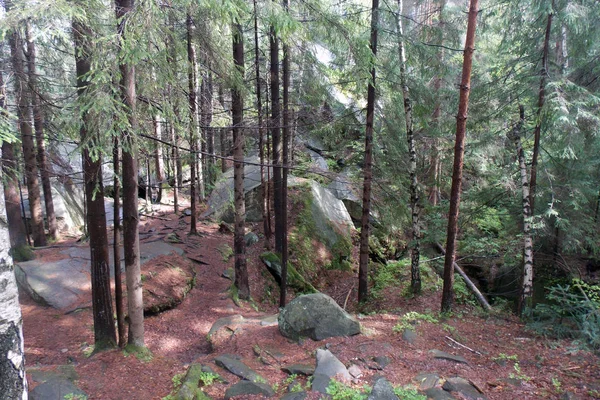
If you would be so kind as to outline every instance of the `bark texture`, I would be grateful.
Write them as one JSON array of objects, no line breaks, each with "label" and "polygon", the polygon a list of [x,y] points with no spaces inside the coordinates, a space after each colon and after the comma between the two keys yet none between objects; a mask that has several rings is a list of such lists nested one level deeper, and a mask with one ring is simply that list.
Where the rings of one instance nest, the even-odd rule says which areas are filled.
[{"label": "bark texture", "polygon": [[191,204],[190,207],[191,211],[190,234],[197,234],[197,203],[198,199],[197,186],[197,167],[196,159],[198,139],[197,100],[196,101],[197,87],[197,77],[196,54],[192,40],[193,22],[191,12],[188,11],[186,20],[187,34],[188,79],[189,126],[189,138],[191,154],[190,159],[191,180],[190,189]]},{"label": "bark texture", "polygon": [[[2,181],[7,220],[10,243],[10,247],[19,247],[27,245],[27,239],[25,225],[21,216],[20,201],[18,186],[18,179],[16,173],[16,169],[17,165],[14,152],[13,144],[5,140],[2,143]],[[6,113],[6,90],[3,78],[3,74],[0,71],[0,113]]]},{"label": "bark texture", "polygon": [[475,36],[478,8],[478,0],[470,0],[467,30],[463,62],[462,75],[460,87],[459,106],[457,117],[457,121],[451,193],[447,232],[446,249],[444,268],[444,279],[441,308],[442,312],[447,312],[451,311],[454,301],[453,285],[454,281],[454,267],[459,209],[460,201],[464,155],[464,148],[466,133],[466,127],[470,89],[472,63],[475,41]]},{"label": "bark texture", "polygon": [[[101,169],[102,161],[101,156],[94,160],[90,155],[89,149],[100,146],[98,132],[93,131],[93,121],[89,119],[89,114],[84,111],[82,117],[82,123],[80,129],[80,136],[83,147],[82,153],[84,174],[86,216],[90,241],[92,297],[92,305],[94,321],[94,328],[95,350],[116,346],[116,336],[113,318],[109,265],[108,242],[106,223],[106,215],[104,205],[104,194]],[[89,55],[91,54],[90,43],[92,32],[88,27],[74,20],[72,27],[75,45],[75,57],[78,95],[82,98],[86,97],[87,87],[86,78],[91,69]]]},{"label": "bark texture", "polygon": [[530,204],[532,215],[535,211],[535,200],[537,185],[537,170],[539,155],[541,137],[542,113],[545,102],[545,89],[548,72],[548,59],[550,40],[550,35],[552,27],[553,15],[551,12],[547,17],[547,22],[543,49],[542,62],[542,67],[540,73],[540,85],[538,95],[538,103],[536,120],[536,124],[534,130],[534,144],[531,167],[530,190]]},{"label": "bark texture", "polygon": [[274,188],[273,199],[273,204],[275,224],[275,252],[282,254],[283,238],[282,199],[282,166],[283,160],[281,134],[280,86],[279,71],[279,40],[274,26],[270,26],[270,77],[271,85],[270,89],[271,95],[271,136],[272,140],[273,181]]},{"label": "bark texture", "polygon": [[40,93],[37,78],[36,53],[36,48],[34,40],[30,21],[28,20],[26,24],[26,33],[27,45],[29,85],[33,112],[33,119],[35,132],[37,151],[37,162],[41,177],[45,205],[47,224],[50,238],[56,240],[58,237],[58,228],[54,208],[50,178],[52,171],[46,152],[44,140],[44,124]]},{"label": "bark texture", "polygon": [[257,1],[253,0],[254,14],[254,39],[255,53],[256,93],[257,115],[258,120],[259,138],[258,142],[259,148],[259,153],[261,177],[262,210],[263,228],[263,232],[265,236],[265,242],[269,248],[272,234],[271,229],[268,196],[268,181],[265,181],[265,171],[264,167],[265,161],[265,148],[264,137],[265,133],[263,123],[262,92],[260,70],[260,49],[259,44],[258,21]]},{"label": "bark texture", "polygon": [[243,34],[242,26],[238,23],[233,23],[233,56],[235,65],[241,78],[234,86],[231,91],[232,99],[233,136],[234,144],[234,195],[235,217],[234,242],[235,266],[235,285],[238,291],[238,298],[246,300],[250,300],[250,293],[246,260],[245,229],[245,220],[246,216],[245,207],[244,180],[244,131],[242,126],[243,120],[243,96],[241,89],[244,73],[244,57]]},{"label": "bark texture", "polygon": [[157,114],[153,119],[154,134],[157,140],[155,144],[156,148],[154,155],[155,167],[156,174],[157,194],[156,201],[159,205],[162,199],[163,187],[166,180],[165,175],[165,170],[163,154],[162,142],[162,122],[159,116]]},{"label": "bark texture", "polygon": [[[363,195],[362,199],[363,203],[362,208],[360,244],[359,267],[359,275],[358,302],[366,301],[368,294],[368,275],[369,253],[370,210],[371,198],[372,174],[372,154],[374,113],[376,97],[375,88],[375,81],[376,75],[375,62],[371,70],[371,79],[368,86],[366,127],[365,134],[365,149],[363,173],[364,173]],[[370,42],[370,47],[373,57],[376,57],[377,49],[379,10],[379,0],[372,0],[372,7],[371,31]]]},{"label": "bark texture", "polygon": [[[27,77],[25,73],[25,57],[23,51],[22,41],[17,32],[16,30],[8,34],[11,51],[11,55],[14,74],[16,100],[17,104],[17,114],[20,133],[25,164],[25,173],[27,184],[30,214],[31,212],[31,230],[34,243],[34,246],[46,246],[46,241],[42,211],[36,154],[36,150],[31,122],[31,112],[29,104]],[[7,10],[10,3],[6,2]]]},{"label": "bark texture", "polygon": [[521,142],[522,131],[524,124],[524,107],[520,104],[519,109],[520,116],[519,121],[515,126],[512,133],[511,138],[515,144],[521,180],[522,194],[523,232],[523,266],[521,290],[519,295],[518,310],[520,315],[527,307],[531,306],[531,302],[533,291],[533,242],[531,232],[531,224],[530,220],[532,215],[530,204],[529,181],[524,151]]},{"label": "bark texture", "polygon": [[[8,246],[0,246],[0,391],[3,399],[27,399],[27,381],[25,375],[25,360],[22,324],[22,318],[14,269]],[[9,243],[8,227],[6,223],[6,210],[2,201],[0,201],[0,243]],[[4,191],[0,185],[0,192]]]},{"label": "bark texture", "polygon": [[125,347],[127,339],[126,336],[125,313],[124,309],[122,283],[121,260],[121,240],[122,228],[120,214],[121,204],[120,157],[120,141],[118,136],[113,137],[113,168],[114,176],[113,180],[114,194],[114,198],[113,213],[114,217],[113,228],[113,261],[115,288],[115,304],[117,319],[118,343],[119,347]]},{"label": "bark texture", "polygon": [[[140,347],[144,347],[144,328],[143,299],[140,262],[139,240],[138,189],[138,182],[137,147],[134,134],[137,127],[136,106],[135,67],[125,61],[124,55],[120,53],[119,58],[121,78],[121,89],[123,105],[128,114],[129,126],[123,133],[123,148],[122,159],[123,181],[123,240],[126,275],[129,328],[128,343]],[[128,38],[126,30],[128,14],[133,8],[135,0],[115,0],[119,39],[121,44]]]},{"label": "bark texture", "polygon": [[403,28],[401,18],[403,8],[403,4],[402,0],[398,0],[398,12],[396,20],[399,37],[398,44],[400,67],[400,75],[405,115],[406,131],[409,155],[410,200],[411,204],[412,230],[411,274],[411,289],[414,294],[421,292],[421,280],[419,267],[420,259],[420,229],[419,225],[420,209],[419,201],[420,197],[417,175],[417,158],[414,135],[412,105],[406,75],[406,61],[404,45]]}]

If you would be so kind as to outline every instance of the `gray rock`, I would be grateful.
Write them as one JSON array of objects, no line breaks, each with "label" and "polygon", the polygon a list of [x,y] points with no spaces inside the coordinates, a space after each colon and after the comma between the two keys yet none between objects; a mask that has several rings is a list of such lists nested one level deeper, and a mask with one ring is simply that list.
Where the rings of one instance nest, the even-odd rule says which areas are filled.
[{"label": "gray rock", "polygon": [[369,396],[367,400],[399,400],[398,396],[394,393],[394,389],[390,382],[386,378],[381,377],[377,379]]},{"label": "gray rock", "polygon": [[232,268],[226,268],[228,269],[224,270],[221,276],[222,277],[228,279],[232,281],[235,281],[235,270]]},{"label": "gray rock", "polygon": [[[223,174],[221,178],[216,184],[207,201],[208,205],[208,209],[200,216],[203,218],[210,218],[214,220],[222,220],[229,223],[233,223],[234,218],[233,207],[233,167]],[[262,220],[262,196],[260,188],[261,180],[261,167],[258,165],[260,161],[258,156],[245,157],[244,176],[244,187],[246,211],[246,222],[258,222]],[[267,168],[264,168],[265,178],[266,180]],[[272,171],[269,176],[273,176]]]},{"label": "gray rock", "polygon": [[278,314],[276,314],[269,316],[265,317],[260,320],[260,325],[263,326],[276,326],[278,323]]},{"label": "gray rock", "polygon": [[[41,262],[39,259],[15,264],[15,274],[20,288],[27,293],[37,302],[43,305],[48,305],[58,309],[67,309],[80,301],[80,295],[89,291],[90,277],[90,254],[89,245],[69,248],[60,252],[68,258],[52,262]],[[183,250],[163,242],[154,242],[150,243],[140,243],[140,253],[144,256],[140,258],[141,265],[161,255],[167,255],[172,253],[183,254]],[[111,264],[110,270],[111,274],[115,271]],[[109,257],[112,265],[112,253]]]},{"label": "gray rock", "polygon": [[459,393],[462,398],[469,400],[486,400],[487,398],[476,388],[467,380],[463,378],[457,377],[451,377],[446,380],[442,387],[445,390],[449,392],[455,392]]},{"label": "gray rock", "polygon": [[318,349],[316,354],[317,362],[315,371],[315,375],[320,374],[325,375],[329,377],[335,377],[341,381],[351,381],[351,376],[344,364],[339,361],[329,350]]},{"label": "gray rock", "polygon": [[212,335],[213,335],[221,329],[225,327],[233,325],[237,325],[245,323],[246,321],[243,316],[239,315],[229,316],[220,318],[214,322],[209,331],[207,336],[210,339]]},{"label": "gray rock", "polygon": [[387,356],[377,356],[373,358],[373,361],[378,365],[379,369],[383,370],[386,366],[390,364],[391,362],[390,358]]},{"label": "gray rock", "polygon": [[245,242],[247,247],[249,247],[259,242],[259,237],[253,232],[248,232],[244,237]]},{"label": "gray rock", "polygon": [[226,390],[224,398],[227,400],[237,396],[248,395],[262,395],[266,397],[271,397],[275,395],[275,393],[270,386],[264,383],[248,381],[249,380],[242,380],[230,387]]},{"label": "gray rock", "polygon": [[436,349],[430,351],[436,359],[442,359],[460,363],[468,364],[468,362],[464,357],[450,354]]},{"label": "gray rock", "polygon": [[309,337],[314,340],[322,340],[329,337],[346,336],[352,336],[360,333],[360,326],[359,322],[342,309],[331,297],[321,293],[312,294],[299,296],[293,300],[281,310],[278,319],[280,332],[283,336],[297,340],[302,337]]},{"label": "gray rock", "polygon": [[310,181],[311,193],[313,200],[311,206],[312,217],[316,227],[316,231],[329,248],[333,248],[340,240],[351,240],[350,235],[354,227],[352,220],[343,202],[335,197],[330,191],[324,188],[315,181]]},{"label": "gray rock", "polygon": [[79,398],[83,399],[87,398],[85,393],[71,382],[70,380],[58,377],[52,377],[34,388],[33,390],[29,392],[29,400],[49,400],[64,399],[70,396],[76,399],[76,396],[80,396]]},{"label": "gray rock", "polygon": [[288,393],[281,397],[281,400],[302,400],[306,398],[307,394],[306,392],[302,391],[298,392],[292,392]]},{"label": "gray rock", "polygon": [[315,151],[311,150],[312,149],[307,149],[307,152],[311,158],[312,162],[313,165],[318,169],[322,171],[328,171],[329,169],[327,162],[323,156]]},{"label": "gray rock", "polygon": [[414,344],[414,342],[417,338],[418,336],[415,332],[414,330],[408,328],[404,330],[402,336],[403,340],[411,344]]},{"label": "gray rock", "polygon": [[315,373],[312,378],[312,382],[311,384],[312,390],[323,394],[327,394],[327,387],[328,387],[331,380],[331,377],[328,376],[323,374],[319,374]]},{"label": "gray rock", "polygon": [[363,373],[360,367],[359,368],[356,364],[352,364],[349,368],[348,366],[348,371],[352,377],[357,379],[361,377],[362,377]]},{"label": "gray rock", "polygon": [[436,387],[439,383],[440,379],[439,375],[431,373],[424,373],[417,375],[418,376],[414,379],[419,382],[419,390],[423,391],[432,388]]},{"label": "gray rock", "polygon": [[267,382],[264,378],[250,368],[242,362],[236,359],[230,355],[221,355],[215,359],[215,363],[220,367],[223,368],[237,376],[243,379],[254,382]]},{"label": "gray rock", "polygon": [[440,388],[434,387],[436,388],[431,388],[423,391],[423,394],[427,396],[428,399],[435,400],[456,400],[455,397],[454,397],[447,392]]},{"label": "gray rock", "polygon": [[571,392],[565,392],[561,395],[560,400],[578,400],[581,398],[575,394]]},{"label": "gray rock", "polygon": [[281,370],[291,375],[303,375],[308,376],[313,375],[315,371],[315,367],[311,365],[305,364],[292,364],[294,365],[285,366],[281,368]]}]

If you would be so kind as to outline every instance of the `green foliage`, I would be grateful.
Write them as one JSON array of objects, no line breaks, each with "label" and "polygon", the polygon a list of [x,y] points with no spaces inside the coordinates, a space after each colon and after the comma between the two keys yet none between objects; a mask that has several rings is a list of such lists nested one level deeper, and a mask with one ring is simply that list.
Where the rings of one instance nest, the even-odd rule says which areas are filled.
[{"label": "green foliage", "polygon": [[407,329],[414,329],[414,327],[422,322],[437,324],[440,321],[431,314],[423,314],[413,311],[405,314],[400,318],[399,323],[394,326],[393,329],[394,332],[402,333]]},{"label": "green foliage", "polygon": [[574,279],[571,284],[564,285],[558,284],[549,288],[547,296],[548,303],[536,305],[534,309],[530,310],[528,315],[530,319],[529,328],[542,335],[554,338],[569,338],[576,339],[580,344],[588,346],[596,350],[600,349],[600,286],[586,283],[578,279]]},{"label": "green foliage", "polygon": [[153,355],[151,351],[146,347],[129,344],[124,348],[123,352],[126,357],[133,354],[136,358],[142,362],[149,362],[153,359]]},{"label": "green foliage", "polygon": [[326,390],[327,394],[330,395],[332,400],[363,400],[367,399],[368,395],[362,392],[358,389],[352,388],[332,379],[329,384]]},{"label": "green foliage", "polygon": [[199,379],[202,384],[202,386],[209,386],[213,384],[214,382],[220,378],[219,375],[215,374],[216,373],[202,371],[199,375]]},{"label": "green foliage", "polygon": [[467,288],[466,284],[462,278],[457,278],[459,279],[455,279],[453,287],[454,288],[455,300],[457,304],[464,304],[473,306],[477,306],[478,303],[473,293]]},{"label": "green foliage", "polygon": [[427,396],[421,394],[415,389],[413,388],[398,387],[394,388],[394,392],[400,399],[405,400],[426,400]]},{"label": "green foliage", "polygon": [[64,400],[86,400],[89,398],[85,395],[81,394],[76,394],[70,393],[63,396]]},{"label": "green foliage", "polygon": [[30,246],[24,245],[19,246],[15,246],[10,249],[10,253],[12,257],[14,262],[24,262],[29,261],[35,259],[35,254]]},{"label": "green foliage", "polygon": [[230,258],[234,255],[234,252],[230,245],[226,244],[221,244],[217,249],[221,255],[224,262],[228,262]]}]

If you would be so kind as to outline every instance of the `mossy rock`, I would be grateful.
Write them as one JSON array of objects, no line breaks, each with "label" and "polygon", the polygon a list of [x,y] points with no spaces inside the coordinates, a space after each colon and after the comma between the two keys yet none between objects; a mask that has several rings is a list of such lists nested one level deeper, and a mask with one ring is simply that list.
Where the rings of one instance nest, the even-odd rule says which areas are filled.
[{"label": "mossy rock", "polygon": [[[287,276],[288,286],[301,293],[314,293],[318,292],[310,282],[306,281],[302,275],[288,262],[287,272],[288,272]],[[280,286],[281,284],[281,272],[282,270],[281,261],[278,255],[272,252],[264,252],[260,257],[273,277]]]},{"label": "mossy rock", "polygon": [[180,388],[175,396],[175,400],[211,400],[211,398],[202,391],[199,385],[201,378],[205,373],[202,368],[202,364],[192,364],[189,368],[184,379]]}]

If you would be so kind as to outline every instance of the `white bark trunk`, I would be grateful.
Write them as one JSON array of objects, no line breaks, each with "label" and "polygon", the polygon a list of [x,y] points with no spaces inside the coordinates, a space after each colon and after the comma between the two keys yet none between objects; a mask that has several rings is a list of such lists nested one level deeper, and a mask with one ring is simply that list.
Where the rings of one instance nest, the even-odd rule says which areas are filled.
[{"label": "white bark trunk", "polygon": [[12,259],[9,253],[9,238],[5,207],[2,184],[0,187],[0,243],[7,244],[0,247],[0,391],[2,398],[27,400],[27,383],[25,378],[24,353],[24,346],[22,328],[22,317],[19,303],[17,286]]}]

